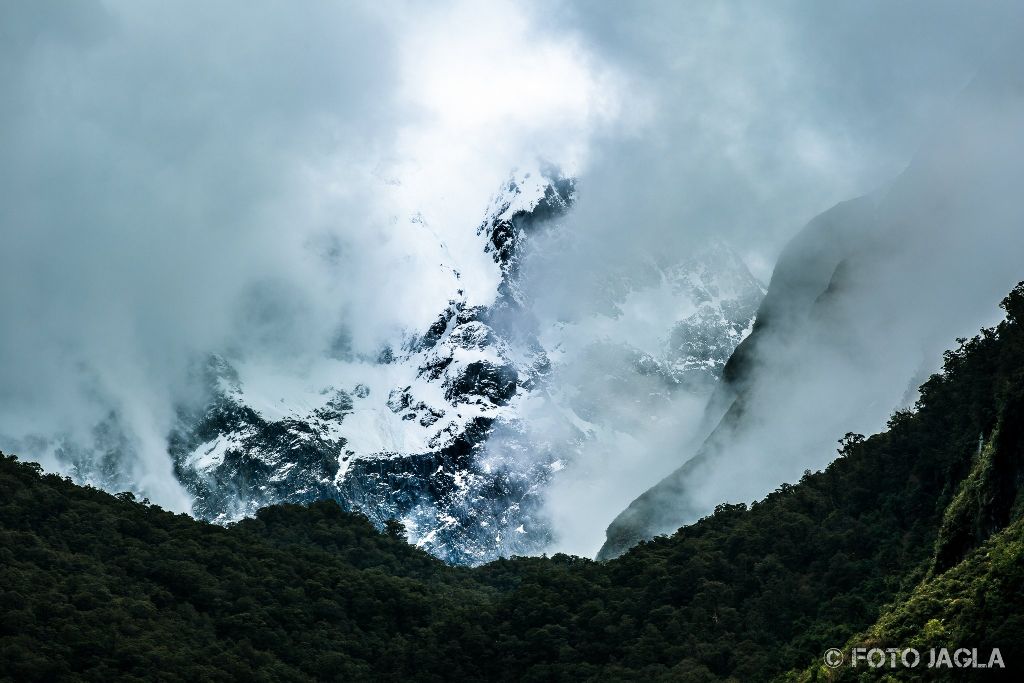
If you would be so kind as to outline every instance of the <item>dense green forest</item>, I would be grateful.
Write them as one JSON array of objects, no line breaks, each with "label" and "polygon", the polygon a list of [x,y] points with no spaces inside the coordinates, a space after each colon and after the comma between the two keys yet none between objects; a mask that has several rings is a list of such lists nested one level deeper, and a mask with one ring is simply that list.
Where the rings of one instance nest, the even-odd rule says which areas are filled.
[{"label": "dense green forest", "polygon": [[[168,512],[126,494],[110,496],[4,455],[0,464],[0,679],[16,681],[57,680],[245,680],[562,681],[859,680],[853,668],[825,669],[820,656],[827,648],[872,645],[1000,648],[1009,673],[1024,666],[1024,307],[1024,282],[1003,301],[1007,320],[946,354],[943,371],[924,383],[916,409],[893,414],[886,432],[874,436],[846,435],[835,463],[750,505],[722,505],[709,517],[606,563],[566,556],[506,559],[473,569],[447,566],[406,543],[397,523],[382,534],[360,516],[343,512],[332,502],[267,508],[249,520],[224,528]],[[919,680],[921,672],[885,669],[892,680]],[[965,671],[930,672],[957,681]]]}]

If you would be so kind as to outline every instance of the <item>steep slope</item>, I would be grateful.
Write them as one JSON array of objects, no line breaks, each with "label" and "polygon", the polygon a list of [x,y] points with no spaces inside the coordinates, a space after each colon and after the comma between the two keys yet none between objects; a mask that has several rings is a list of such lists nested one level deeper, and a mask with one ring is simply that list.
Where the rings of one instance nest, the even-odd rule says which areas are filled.
[{"label": "steep slope", "polygon": [[[562,235],[565,248],[587,238],[585,230],[569,233],[562,219],[575,201],[575,181],[546,166],[514,172],[491,200],[476,231],[484,274],[475,262],[466,266],[475,274],[464,277],[447,246],[420,215],[414,216],[417,255],[438,260],[436,274],[454,297],[441,305],[432,324],[401,333],[370,355],[354,353],[347,332],[339,333],[325,352],[295,358],[233,350],[198,357],[187,377],[175,382],[186,388],[168,432],[164,418],[147,421],[146,406],[123,406],[64,433],[31,433],[17,440],[0,433],[0,446],[38,459],[81,483],[144,494],[155,481],[132,464],[171,464],[178,482],[157,482],[174,493],[174,505],[207,520],[228,523],[275,503],[334,499],[347,509],[363,511],[380,529],[392,518],[405,524],[411,541],[446,560],[474,565],[499,556],[541,552],[553,543],[555,522],[547,508],[553,480],[576,481],[582,471],[599,471],[594,450],[611,459],[651,427],[649,415],[695,414],[715,384],[730,353],[748,332],[764,289],[727,245],[716,244],[678,260],[661,257],[637,277],[629,273],[610,285],[601,310],[573,321],[541,322],[532,310],[528,266],[541,250],[532,246],[540,236]],[[620,492],[608,509],[610,513],[664,474],[659,470]],[[649,310],[658,310],[657,325],[637,341],[638,321],[650,320]],[[596,549],[602,519],[594,524],[588,546]],[[557,262],[559,253],[545,249],[543,255]]]},{"label": "steep slope", "polygon": [[1019,254],[1024,252],[1024,207],[1017,185],[1024,172],[1024,83],[1018,68],[1021,46],[1010,45],[995,54],[898,179],[875,194],[838,205],[812,221],[786,248],[776,267],[752,333],[734,352],[705,420],[716,428],[699,448],[682,454],[680,468],[639,497],[610,525],[600,558],[614,557],[639,540],[669,531],[708,513],[718,500],[746,501],[764,494],[774,483],[798,476],[803,469],[823,466],[827,446],[848,430],[868,432],[880,428],[890,410],[913,403],[913,389],[933,368],[940,340],[963,336],[992,321],[988,304],[1019,277]]},{"label": "steep slope", "polygon": [[[761,681],[783,676],[821,680],[851,672],[819,670],[822,651],[854,642],[885,642],[909,647],[923,632],[930,643],[1000,649],[1007,673],[1018,677],[1024,663],[1021,512],[1024,435],[1014,426],[1024,388],[1024,282],[1004,302],[1008,320],[946,355],[943,372],[925,382],[916,409],[895,413],[886,432],[867,438],[848,434],[838,460],[752,505],[722,505],[709,517],[606,563],[568,557],[503,559],[476,569],[449,567],[403,541],[393,524],[385,534],[331,502],[273,507],[226,529],[82,486],[6,457],[0,459],[0,673],[1,680],[212,680],[247,679],[330,680]],[[920,680],[919,671],[884,671],[897,679]],[[958,680],[962,671],[932,671],[934,680]]]},{"label": "steep slope", "polygon": [[[533,231],[545,229],[572,206],[575,182],[548,169],[548,175],[528,172],[512,178],[494,199],[477,233],[503,276],[489,306],[468,306],[466,299],[450,301],[428,330],[373,358],[326,358],[302,377],[273,372],[216,356],[203,369],[208,401],[192,409],[184,409],[169,444],[179,477],[196,499],[194,513],[203,518],[223,522],[236,520],[272,503],[332,499],[363,512],[381,528],[389,519],[401,519],[416,542],[451,562],[475,563],[498,555],[528,551],[547,542],[546,525],[536,516],[537,497],[554,456],[516,457],[525,449],[517,425],[517,405],[543,382],[549,362],[530,329],[518,321],[527,317],[518,285],[518,263]],[[505,435],[508,452],[501,457],[484,457],[485,445],[494,433]]]},{"label": "steep slope", "polygon": [[726,245],[718,245],[653,272],[651,282],[624,288],[611,305],[628,308],[633,299],[657,292],[674,307],[663,329],[664,344],[653,353],[622,343],[629,321],[618,308],[600,317],[611,333],[595,341],[568,326],[540,327],[523,284],[523,268],[534,234],[561,229],[559,220],[574,204],[575,182],[552,169],[515,174],[492,200],[476,233],[500,273],[499,286],[491,294],[459,291],[462,299],[450,301],[427,330],[385,347],[376,358],[360,358],[344,353],[320,360],[300,375],[262,366],[252,359],[212,356],[196,373],[206,399],[182,408],[169,444],[178,477],[195,498],[194,514],[221,523],[237,520],[269,504],[334,499],[350,510],[360,510],[382,529],[389,519],[401,520],[413,542],[447,561],[474,564],[502,556],[540,552],[552,542],[551,522],[542,508],[550,480],[590,444],[610,432],[637,432],[646,426],[625,424],[618,412],[603,412],[586,385],[597,355],[618,378],[617,387],[662,404],[678,393],[707,392],[717,380],[728,356],[748,331],[764,289]]}]

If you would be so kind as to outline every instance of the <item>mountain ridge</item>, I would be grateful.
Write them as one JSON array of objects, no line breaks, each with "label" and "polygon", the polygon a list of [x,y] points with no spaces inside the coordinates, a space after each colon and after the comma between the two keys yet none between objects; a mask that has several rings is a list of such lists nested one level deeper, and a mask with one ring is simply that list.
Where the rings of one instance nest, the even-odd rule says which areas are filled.
[{"label": "mountain ridge", "polygon": [[[638,384],[637,394],[659,404],[670,400],[674,392],[704,392],[716,382],[728,356],[747,333],[763,288],[729,247],[721,243],[653,269],[647,282],[627,284],[611,301],[612,311],[595,316],[614,323],[631,295],[661,289],[679,312],[664,321],[664,339],[660,350],[637,349],[616,339],[591,339],[566,323],[542,328],[534,314],[524,266],[536,236],[565,230],[560,222],[575,203],[576,181],[549,167],[514,173],[492,199],[475,233],[502,276],[487,305],[467,304],[488,299],[480,293],[459,291],[460,298],[447,302],[430,327],[382,350],[378,358],[328,358],[314,365],[307,377],[279,376],[246,360],[212,355],[196,373],[207,390],[205,402],[181,410],[169,444],[177,475],[195,499],[194,514],[220,523],[236,520],[272,503],[335,499],[347,509],[361,510],[382,529],[391,518],[403,522],[411,540],[447,560],[475,565],[501,555],[539,553],[551,545],[556,533],[545,509],[549,483],[605,430],[644,429],[617,423],[618,416],[588,402],[594,392],[564,382],[559,369],[598,356],[626,383]],[[559,422],[556,436],[529,421],[528,412]],[[583,347],[567,349],[571,341],[583,338]]]},{"label": "mountain ridge", "polygon": [[[710,516],[603,563],[567,556],[501,559],[475,569],[447,565],[405,542],[399,525],[380,532],[363,516],[344,512],[334,501],[274,506],[226,528],[174,514],[125,494],[112,496],[5,456],[0,461],[0,600],[0,680],[152,680],[257,678],[301,680],[652,680],[656,681],[847,680],[861,673],[851,667],[826,671],[820,658],[825,649],[883,645],[999,648],[1009,676],[1024,664],[1022,539],[1024,435],[1011,425],[1024,396],[1024,288],[1023,282],[1004,300],[1006,320],[946,354],[942,371],[924,383],[916,407],[892,415],[887,431],[868,437],[848,433],[834,462],[752,504],[720,504]],[[920,680],[919,670],[884,669],[890,680]],[[930,670],[935,680],[963,680],[964,669]],[[969,502],[1011,500],[993,510]]]}]

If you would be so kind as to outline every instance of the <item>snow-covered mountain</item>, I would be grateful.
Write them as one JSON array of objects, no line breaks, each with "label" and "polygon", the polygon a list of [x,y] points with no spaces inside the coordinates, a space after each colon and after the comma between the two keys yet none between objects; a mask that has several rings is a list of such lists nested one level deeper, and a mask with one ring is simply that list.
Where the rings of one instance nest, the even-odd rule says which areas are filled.
[{"label": "snow-covered mountain", "polygon": [[[713,380],[748,329],[763,289],[737,257],[721,244],[685,261],[657,269],[646,282],[623,289],[611,312],[588,321],[608,328],[582,346],[571,322],[542,328],[531,312],[521,266],[536,232],[556,229],[575,200],[575,182],[551,170],[514,174],[490,203],[476,234],[502,275],[488,306],[469,306],[466,297],[448,302],[429,329],[384,349],[376,358],[324,358],[301,372],[282,373],[251,360],[211,356],[200,372],[206,400],[182,409],[169,443],[177,475],[195,499],[194,514],[220,523],[238,519],[267,504],[333,498],[349,509],[359,509],[378,525],[397,518],[405,525],[410,541],[451,562],[474,564],[501,556],[538,552],[551,542],[552,530],[543,510],[544,491],[552,476],[580,451],[580,444],[599,435],[594,423],[610,417],[587,408],[583,388],[550,387],[551,373],[605,347],[614,346],[613,362],[624,375],[656,377],[665,394]],[[629,312],[645,298],[672,304],[665,314],[663,347],[655,353],[628,344]],[[563,422],[556,438],[538,437],[527,416],[542,413]]]}]

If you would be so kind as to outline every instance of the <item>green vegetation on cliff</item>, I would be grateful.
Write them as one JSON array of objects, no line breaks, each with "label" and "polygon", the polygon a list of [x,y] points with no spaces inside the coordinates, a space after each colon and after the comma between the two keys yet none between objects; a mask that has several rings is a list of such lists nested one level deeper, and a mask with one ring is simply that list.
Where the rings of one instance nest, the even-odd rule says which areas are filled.
[{"label": "green vegetation on cliff", "polygon": [[330,503],[267,508],[251,519],[225,529],[75,484],[7,456],[0,460],[0,680],[337,680],[494,681],[663,680],[668,681],[814,679],[834,674],[816,664],[825,648],[860,642],[1000,647],[1009,670],[1024,666],[1021,499],[1024,453],[1024,288],[1022,284],[1003,303],[1008,320],[946,354],[943,372],[926,382],[915,410],[895,413],[886,432],[867,438],[849,434],[835,463],[750,505],[721,505],[713,515],[604,564],[567,556],[503,560],[475,569],[449,567],[404,542],[399,527],[380,535],[367,521]]}]

